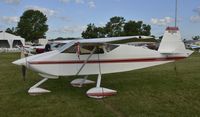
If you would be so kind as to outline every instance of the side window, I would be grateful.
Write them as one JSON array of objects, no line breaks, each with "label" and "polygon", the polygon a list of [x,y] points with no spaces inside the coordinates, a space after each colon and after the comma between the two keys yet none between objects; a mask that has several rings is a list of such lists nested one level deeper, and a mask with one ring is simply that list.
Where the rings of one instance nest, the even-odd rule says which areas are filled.
[{"label": "side window", "polygon": [[80,49],[81,54],[90,54],[94,48],[96,46],[92,46],[88,45],[86,46],[82,46]]},{"label": "side window", "polygon": [[119,48],[119,45],[115,45],[107,44],[105,47],[106,51],[109,52],[117,48],[118,46]]},{"label": "side window", "polygon": [[103,54],[104,52],[103,48],[99,47],[99,49],[98,47],[94,53],[95,54]]}]

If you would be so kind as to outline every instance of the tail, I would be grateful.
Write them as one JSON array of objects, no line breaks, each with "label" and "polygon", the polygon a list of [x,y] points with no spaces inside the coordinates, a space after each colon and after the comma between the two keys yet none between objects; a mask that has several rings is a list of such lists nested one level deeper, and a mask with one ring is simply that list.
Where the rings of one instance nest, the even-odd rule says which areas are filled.
[{"label": "tail", "polygon": [[187,50],[185,47],[185,45],[181,39],[181,35],[178,27],[167,27],[161,42],[159,48],[158,47],[158,52],[160,52],[162,54],[186,54],[186,56],[187,56],[191,55],[193,51]]}]

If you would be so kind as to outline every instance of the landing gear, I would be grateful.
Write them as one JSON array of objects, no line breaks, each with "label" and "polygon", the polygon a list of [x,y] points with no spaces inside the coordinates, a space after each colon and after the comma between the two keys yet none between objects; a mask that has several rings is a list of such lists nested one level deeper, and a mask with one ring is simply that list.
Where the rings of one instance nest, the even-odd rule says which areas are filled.
[{"label": "landing gear", "polygon": [[45,78],[43,79],[29,89],[28,92],[30,95],[34,95],[46,93],[52,92],[51,91],[41,88],[37,87],[49,79],[47,78]]},{"label": "landing gear", "polygon": [[96,87],[89,89],[86,94],[87,94],[88,97],[99,99],[109,96],[115,95],[117,92],[117,91],[111,89],[100,87],[101,81],[101,76],[99,73],[98,77]]},{"label": "landing gear", "polygon": [[71,85],[74,87],[83,87],[81,86],[88,84],[92,84],[96,82],[86,79],[89,77],[87,76],[83,77],[85,78],[74,79],[76,80],[71,81]]}]

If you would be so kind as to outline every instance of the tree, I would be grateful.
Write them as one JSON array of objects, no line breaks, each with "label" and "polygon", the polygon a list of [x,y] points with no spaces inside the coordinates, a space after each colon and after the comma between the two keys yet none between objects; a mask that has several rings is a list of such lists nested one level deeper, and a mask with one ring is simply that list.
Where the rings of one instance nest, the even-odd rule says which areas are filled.
[{"label": "tree", "polygon": [[87,25],[87,27],[86,31],[83,31],[82,33],[82,37],[87,39],[88,38],[98,38],[105,37],[105,35],[104,28],[102,27],[96,27],[95,25],[90,23],[90,24]]},{"label": "tree", "polygon": [[151,26],[143,23],[142,21],[135,21],[131,20],[127,22],[125,22],[125,18],[116,16],[111,18],[110,19],[109,23],[108,21],[105,27],[96,27],[95,24],[88,24],[86,30],[82,32],[82,37],[85,38],[92,38],[109,37],[128,36],[140,35],[144,35],[147,36],[151,35]]},{"label": "tree", "polygon": [[199,40],[200,38],[200,36],[195,36],[191,38],[193,38],[193,40]]},{"label": "tree", "polygon": [[142,21],[138,21],[138,22],[130,20],[130,22],[129,20],[126,24],[125,22],[124,29],[124,33],[123,34],[127,36],[141,35],[145,35],[148,36],[152,33],[150,33],[151,27],[150,25],[143,24],[143,22]]},{"label": "tree", "polygon": [[107,23],[105,28],[107,36],[110,37],[114,37],[121,36],[123,33],[123,28],[125,23],[125,19],[122,17],[120,17],[116,16],[109,19],[111,20]]},{"label": "tree", "polygon": [[48,29],[48,25],[46,24],[47,20],[46,14],[45,16],[42,12],[41,12],[37,10],[28,10],[23,13],[23,14],[20,18],[20,20],[17,27],[17,34],[18,34],[22,37],[29,41],[33,41],[31,42],[38,40],[40,38],[44,38],[45,36],[45,34]]},{"label": "tree", "polygon": [[151,26],[146,24],[143,24],[141,28],[142,28],[141,35],[143,35],[147,36],[151,35]]},{"label": "tree", "polygon": [[17,35],[17,29],[14,27],[10,28],[7,28],[5,32],[12,34]]}]

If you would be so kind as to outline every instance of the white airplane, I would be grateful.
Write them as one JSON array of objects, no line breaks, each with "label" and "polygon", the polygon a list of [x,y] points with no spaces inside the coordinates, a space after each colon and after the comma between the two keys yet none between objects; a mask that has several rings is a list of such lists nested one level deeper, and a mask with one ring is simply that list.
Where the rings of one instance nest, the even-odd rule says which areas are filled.
[{"label": "white airplane", "polygon": [[[26,53],[27,54],[29,55],[27,56],[31,56],[37,54],[44,53],[45,51],[45,45],[39,44],[31,44],[33,45],[18,46],[16,47],[18,48],[22,51]],[[71,41],[66,40],[68,41],[57,41],[49,42],[51,50],[55,50],[61,47],[67,43]]]},{"label": "white airplane", "polygon": [[191,44],[190,47],[190,48],[194,50],[198,50],[200,53],[200,46],[198,45]]},{"label": "white airplane", "polygon": [[191,55],[193,51],[186,50],[183,42],[182,42],[179,29],[176,27],[168,27],[165,32],[162,41],[158,50],[152,50],[147,48],[139,47],[132,46],[123,44],[110,44],[111,42],[130,39],[137,38],[150,38],[146,36],[137,36],[117,37],[107,38],[93,39],[89,39],[75,40],[68,43],[62,47],[60,49],[40,54],[31,56],[14,61],[13,63],[17,65],[21,65],[39,73],[39,75],[45,78],[33,86],[29,89],[28,93],[32,94],[45,93],[51,91],[37,87],[49,79],[56,79],[60,76],[74,76],[85,75],[85,77],[81,79],[75,79],[70,83],[74,86],[81,86],[84,84],[94,83],[93,81],[87,80],[87,75],[98,75],[96,87],[89,89],[86,94],[90,97],[95,98],[101,98],[113,95],[117,93],[117,91],[107,88],[101,87],[101,75],[104,74],[122,72],[144,68],[176,61],[177,60],[185,58]]},{"label": "white airplane", "polygon": [[25,45],[23,48],[29,53],[38,53],[36,52],[40,53],[43,53],[44,51],[45,45],[39,44],[33,44],[31,45]]}]

